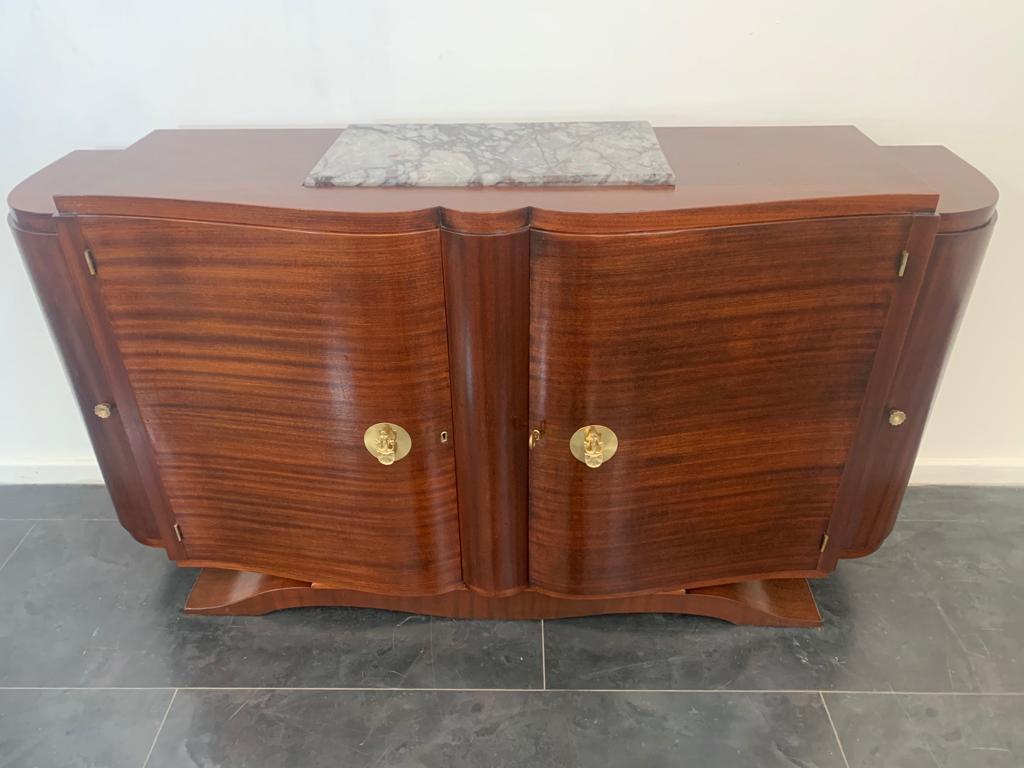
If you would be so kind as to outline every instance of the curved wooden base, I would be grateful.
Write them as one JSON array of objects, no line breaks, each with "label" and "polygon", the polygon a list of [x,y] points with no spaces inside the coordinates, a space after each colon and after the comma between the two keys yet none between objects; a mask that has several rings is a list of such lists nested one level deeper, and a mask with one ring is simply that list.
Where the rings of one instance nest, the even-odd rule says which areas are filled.
[{"label": "curved wooden base", "polygon": [[717,618],[736,624],[795,627],[814,627],[821,625],[821,619],[806,579],[780,579],[742,582],[685,591],[614,598],[587,599],[555,596],[528,590],[505,597],[490,597],[464,589],[438,595],[418,596],[389,596],[314,585],[307,582],[255,573],[206,568],[202,570],[186,602],[185,613],[209,615],[258,615],[292,607],[337,606],[376,608],[456,618],[494,619],[537,619],[620,613],[682,613]]}]

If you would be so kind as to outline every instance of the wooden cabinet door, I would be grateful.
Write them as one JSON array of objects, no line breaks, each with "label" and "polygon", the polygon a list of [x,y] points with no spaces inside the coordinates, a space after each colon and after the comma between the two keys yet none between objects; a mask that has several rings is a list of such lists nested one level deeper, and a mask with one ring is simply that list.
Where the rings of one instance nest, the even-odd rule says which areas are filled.
[{"label": "wooden cabinet door", "polygon": [[[107,336],[108,364],[127,386],[116,413],[143,426],[156,484],[183,536],[184,560],[386,593],[423,594],[440,592],[462,583],[453,452],[438,436],[452,424],[438,231],[390,235],[350,235],[210,223],[114,217],[81,218],[80,245],[91,250],[97,274],[79,279],[100,335]],[[397,423],[412,437],[410,454],[387,467],[364,447],[364,431],[377,422]],[[81,267],[81,250],[67,257]]]},{"label": "wooden cabinet door", "polygon": [[[897,276],[913,216],[873,217],[773,223],[653,234],[590,236],[534,232],[531,256],[531,422],[544,433],[530,459],[530,577],[534,587],[558,593],[600,595],[671,589],[764,576],[814,572],[863,410],[883,408],[884,383],[866,404],[869,381],[888,372],[874,369],[883,349],[898,349],[917,285]],[[589,468],[570,454],[569,438],[584,425],[605,425],[618,436],[618,452],[599,468]]]}]

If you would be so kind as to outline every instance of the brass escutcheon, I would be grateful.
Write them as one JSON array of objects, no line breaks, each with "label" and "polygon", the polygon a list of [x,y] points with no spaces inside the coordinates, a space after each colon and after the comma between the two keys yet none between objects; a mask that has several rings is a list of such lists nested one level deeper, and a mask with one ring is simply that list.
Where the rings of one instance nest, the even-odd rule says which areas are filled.
[{"label": "brass escutcheon", "polygon": [[575,458],[590,468],[597,468],[614,456],[618,447],[618,439],[616,434],[608,427],[601,425],[587,425],[577,430],[570,439],[570,451]]},{"label": "brass escutcheon", "polygon": [[364,434],[364,444],[369,453],[375,457],[382,465],[390,465],[406,457],[411,449],[411,438],[408,432],[399,425],[384,422],[375,424],[368,428]]}]

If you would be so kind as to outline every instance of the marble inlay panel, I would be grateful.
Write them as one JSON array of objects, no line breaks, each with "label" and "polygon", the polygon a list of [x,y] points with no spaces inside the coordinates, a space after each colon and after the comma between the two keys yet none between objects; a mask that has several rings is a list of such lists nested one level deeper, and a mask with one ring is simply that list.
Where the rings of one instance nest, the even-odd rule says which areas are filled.
[{"label": "marble inlay panel", "polygon": [[662,186],[675,184],[675,174],[664,156],[650,123],[638,121],[612,122],[551,122],[541,123],[352,125],[345,129],[312,170],[303,184],[308,187],[377,187],[400,186],[451,187],[497,186]]}]

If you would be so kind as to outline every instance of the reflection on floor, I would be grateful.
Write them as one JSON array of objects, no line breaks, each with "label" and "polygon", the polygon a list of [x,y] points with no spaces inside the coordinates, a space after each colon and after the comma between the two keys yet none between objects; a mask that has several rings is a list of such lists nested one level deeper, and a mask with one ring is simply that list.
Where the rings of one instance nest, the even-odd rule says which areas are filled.
[{"label": "reflection on floor", "polygon": [[179,612],[195,573],[177,569],[161,552],[138,545],[118,526],[103,487],[0,487],[0,766],[421,766],[848,766],[1024,766],[1024,489],[916,487],[909,490],[896,530],[878,554],[842,564],[834,575],[813,585],[825,623],[819,630],[735,627],[711,620],[667,615],[615,616],[540,622],[456,621],[358,609],[298,609],[255,618],[187,617]]}]

